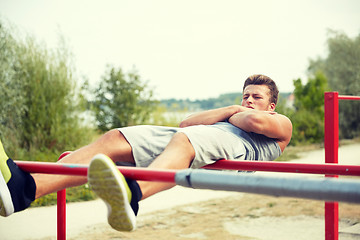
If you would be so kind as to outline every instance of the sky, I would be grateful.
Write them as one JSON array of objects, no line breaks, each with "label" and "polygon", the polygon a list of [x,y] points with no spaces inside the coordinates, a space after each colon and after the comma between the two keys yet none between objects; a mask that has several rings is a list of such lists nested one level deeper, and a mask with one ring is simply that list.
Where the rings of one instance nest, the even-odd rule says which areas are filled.
[{"label": "sky", "polygon": [[275,80],[281,92],[293,92],[293,80],[299,78],[305,83],[307,78],[306,71],[310,60],[319,57],[326,57],[327,49],[328,29],[342,31],[350,37],[354,37],[360,34],[360,0],[303,0],[299,1],[279,0],[177,0],[103,0],[99,1],[85,0],[0,0],[0,17],[16,26],[20,32],[25,32],[32,35],[49,49],[55,49],[59,44],[59,34],[64,37],[73,56],[78,80],[85,76],[89,79],[91,86],[97,86],[104,75],[109,64],[126,72],[136,69],[144,82],[154,89],[156,99],[176,98],[181,99],[204,99],[231,92],[240,92],[245,79],[252,74],[264,74]]}]

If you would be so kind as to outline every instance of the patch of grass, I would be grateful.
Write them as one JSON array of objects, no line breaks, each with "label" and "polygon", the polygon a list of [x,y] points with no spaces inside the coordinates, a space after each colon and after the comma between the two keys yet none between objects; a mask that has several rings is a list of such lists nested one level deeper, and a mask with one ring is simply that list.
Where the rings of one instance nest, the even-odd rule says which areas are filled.
[{"label": "patch of grass", "polygon": [[[22,149],[17,149],[17,156],[19,156],[19,159],[23,160],[47,162],[56,162],[58,158],[62,152],[56,150],[50,149],[30,149],[30,151]],[[69,188],[67,188],[66,193],[66,202],[76,202],[94,200],[96,196],[89,188],[88,184],[83,184],[85,185]],[[35,200],[30,207],[48,206],[57,204],[57,196],[56,192],[51,194],[47,195]],[[102,134],[94,130],[89,130],[89,142],[91,142],[99,137]],[[76,149],[82,146],[79,142],[79,146],[72,148]],[[67,150],[72,150],[71,148]]]},{"label": "patch of grass", "polygon": [[248,210],[250,211],[261,209],[258,207],[253,207]]},{"label": "patch of grass", "polygon": [[339,142],[339,146],[343,146],[352,144],[356,143],[360,143],[360,137],[352,139],[341,139]]},{"label": "patch of grass", "polygon": [[301,157],[300,154],[306,152],[316,150],[323,148],[323,144],[303,144],[305,145],[288,146],[282,154],[281,156],[274,160],[277,161],[288,161],[300,158]]},{"label": "patch of grass", "polygon": [[277,161],[288,161],[299,158],[299,155],[298,154],[300,151],[296,149],[293,148],[295,147],[288,147],[282,154],[281,156],[274,160]]},{"label": "patch of grass", "polygon": [[[319,143],[315,144],[301,144],[293,146],[293,145],[287,147],[280,157],[279,157],[274,161],[288,161],[300,158],[300,154],[306,152],[317,150],[324,148],[324,144],[322,143]],[[339,146],[344,146],[352,144],[359,143],[360,142],[360,138],[355,138],[353,139],[343,139],[339,140]]]},{"label": "patch of grass", "polygon": [[273,202],[269,202],[267,205],[267,207],[271,208],[277,205],[277,203]]},{"label": "patch of grass", "polygon": [[[66,202],[74,202],[87,201],[96,199],[96,195],[89,189],[88,184],[84,184],[84,185],[76,187],[68,188],[66,192]],[[35,200],[31,205],[31,207],[36,207],[45,206],[56,205],[57,203],[57,196],[56,192],[51,194],[47,195]]]}]

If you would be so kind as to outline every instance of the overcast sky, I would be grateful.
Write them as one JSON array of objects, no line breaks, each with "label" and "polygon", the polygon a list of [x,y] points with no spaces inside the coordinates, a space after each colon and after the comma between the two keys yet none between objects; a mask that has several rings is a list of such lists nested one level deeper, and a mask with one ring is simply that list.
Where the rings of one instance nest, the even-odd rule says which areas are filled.
[{"label": "overcast sky", "polygon": [[79,76],[84,75],[88,77],[92,85],[98,84],[108,63],[127,71],[136,68],[144,81],[148,81],[150,86],[154,87],[157,99],[170,98],[181,98],[202,99],[217,96],[224,93],[241,91],[242,85],[247,76],[259,73],[268,75],[275,80],[282,92],[293,91],[293,79],[301,78],[306,81],[306,70],[310,58],[314,59],[318,56],[326,56],[327,29],[340,30],[352,38],[360,33],[360,0],[303,0],[299,1],[279,0],[256,0],[250,1],[232,0],[183,0],[179,1],[165,0],[103,0],[99,1],[81,0],[0,0],[0,16],[16,26],[22,31],[32,34],[39,42],[43,41],[49,49],[57,46],[59,32],[65,37],[75,57],[76,70]]}]

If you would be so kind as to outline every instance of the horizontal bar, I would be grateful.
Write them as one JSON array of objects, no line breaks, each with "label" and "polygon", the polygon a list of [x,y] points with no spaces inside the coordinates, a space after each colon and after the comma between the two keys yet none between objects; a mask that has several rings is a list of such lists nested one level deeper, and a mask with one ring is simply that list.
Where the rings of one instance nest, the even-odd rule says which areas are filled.
[{"label": "horizontal bar", "polygon": [[292,173],[303,173],[318,174],[341,175],[360,176],[360,166],[352,165],[326,164],[314,164],[296,163],[280,162],[258,161],[245,161],[223,160],[218,160],[218,161],[210,165],[205,166],[204,168],[209,169],[223,169],[234,170],[257,171],[285,172]]},{"label": "horizontal bar", "polygon": [[[88,165],[71,164],[59,163],[43,162],[23,161],[15,161],[16,164],[23,170],[27,172],[34,173],[53,174],[68,175],[87,176]],[[122,166],[118,168],[123,175],[128,178],[146,181],[174,182],[175,182],[175,170],[166,170],[145,168],[133,167],[126,167]]]},{"label": "horizontal bar", "polygon": [[[164,170],[144,168],[126,167],[118,167],[124,176],[134,179],[149,181],[174,182],[179,185],[196,188],[203,188],[217,190],[237,191],[264,194],[278,196],[286,196],[315,199],[320,200],[331,201],[360,202],[360,181],[355,182],[331,178],[321,179],[308,179],[304,178],[292,180],[296,178],[274,178],[243,174],[214,171],[188,169],[184,170]],[[86,176],[88,167],[85,165],[52,163],[43,162],[15,161],[18,166],[25,171],[32,172],[50,174],[61,174]],[[330,165],[328,164],[317,164],[320,165]],[[262,164],[267,162],[258,162]],[[221,160],[229,162],[229,160]],[[254,164],[255,162],[249,162]]]},{"label": "horizontal bar", "polygon": [[[231,170],[258,171],[284,172],[293,173],[327,174],[328,175],[337,175],[360,176],[360,166],[352,165],[326,164],[314,164],[294,163],[259,161],[245,161],[223,160],[219,160],[213,164],[205,166],[206,169],[216,169],[220,170],[224,169]],[[15,161],[19,167],[28,172],[37,173],[70,175],[87,176],[87,165],[42,162],[24,161]],[[166,170],[128,167],[118,167],[121,172],[127,177],[140,180],[174,182],[173,178],[176,170]]]},{"label": "horizontal bar", "polygon": [[49,162],[42,162],[26,161],[22,161],[16,160],[15,163],[24,171],[31,173],[55,174],[64,175],[66,175],[87,176],[88,165],[74,164],[68,164]]},{"label": "horizontal bar", "polygon": [[279,196],[302,198],[337,202],[337,201],[353,203],[360,203],[360,181],[348,180],[341,180],[334,178],[288,178],[261,176],[249,174],[240,174],[225,172],[202,170],[204,169],[191,170],[187,169],[187,170],[178,171],[175,177],[176,185],[198,189],[207,189],[232,191]]},{"label": "horizontal bar", "polygon": [[133,179],[147,181],[169,182],[175,183],[175,176],[177,171],[175,170],[170,170],[152,169],[148,168],[132,167],[118,167],[121,173],[126,177]]},{"label": "horizontal bar", "polygon": [[339,95],[338,98],[340,100],[360,100],[360,96],[351,96],[343,95]]}]

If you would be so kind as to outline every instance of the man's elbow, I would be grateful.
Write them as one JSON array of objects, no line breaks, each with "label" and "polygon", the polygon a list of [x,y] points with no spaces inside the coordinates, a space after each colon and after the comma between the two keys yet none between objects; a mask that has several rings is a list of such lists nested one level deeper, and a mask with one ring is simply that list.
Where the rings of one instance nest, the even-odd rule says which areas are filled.
[{"label": "man's elbow", "polygon": [[184,120],[180,122],[179,127],[182,128],[190,126],[191,125],[187,122],[189,121]]}]

